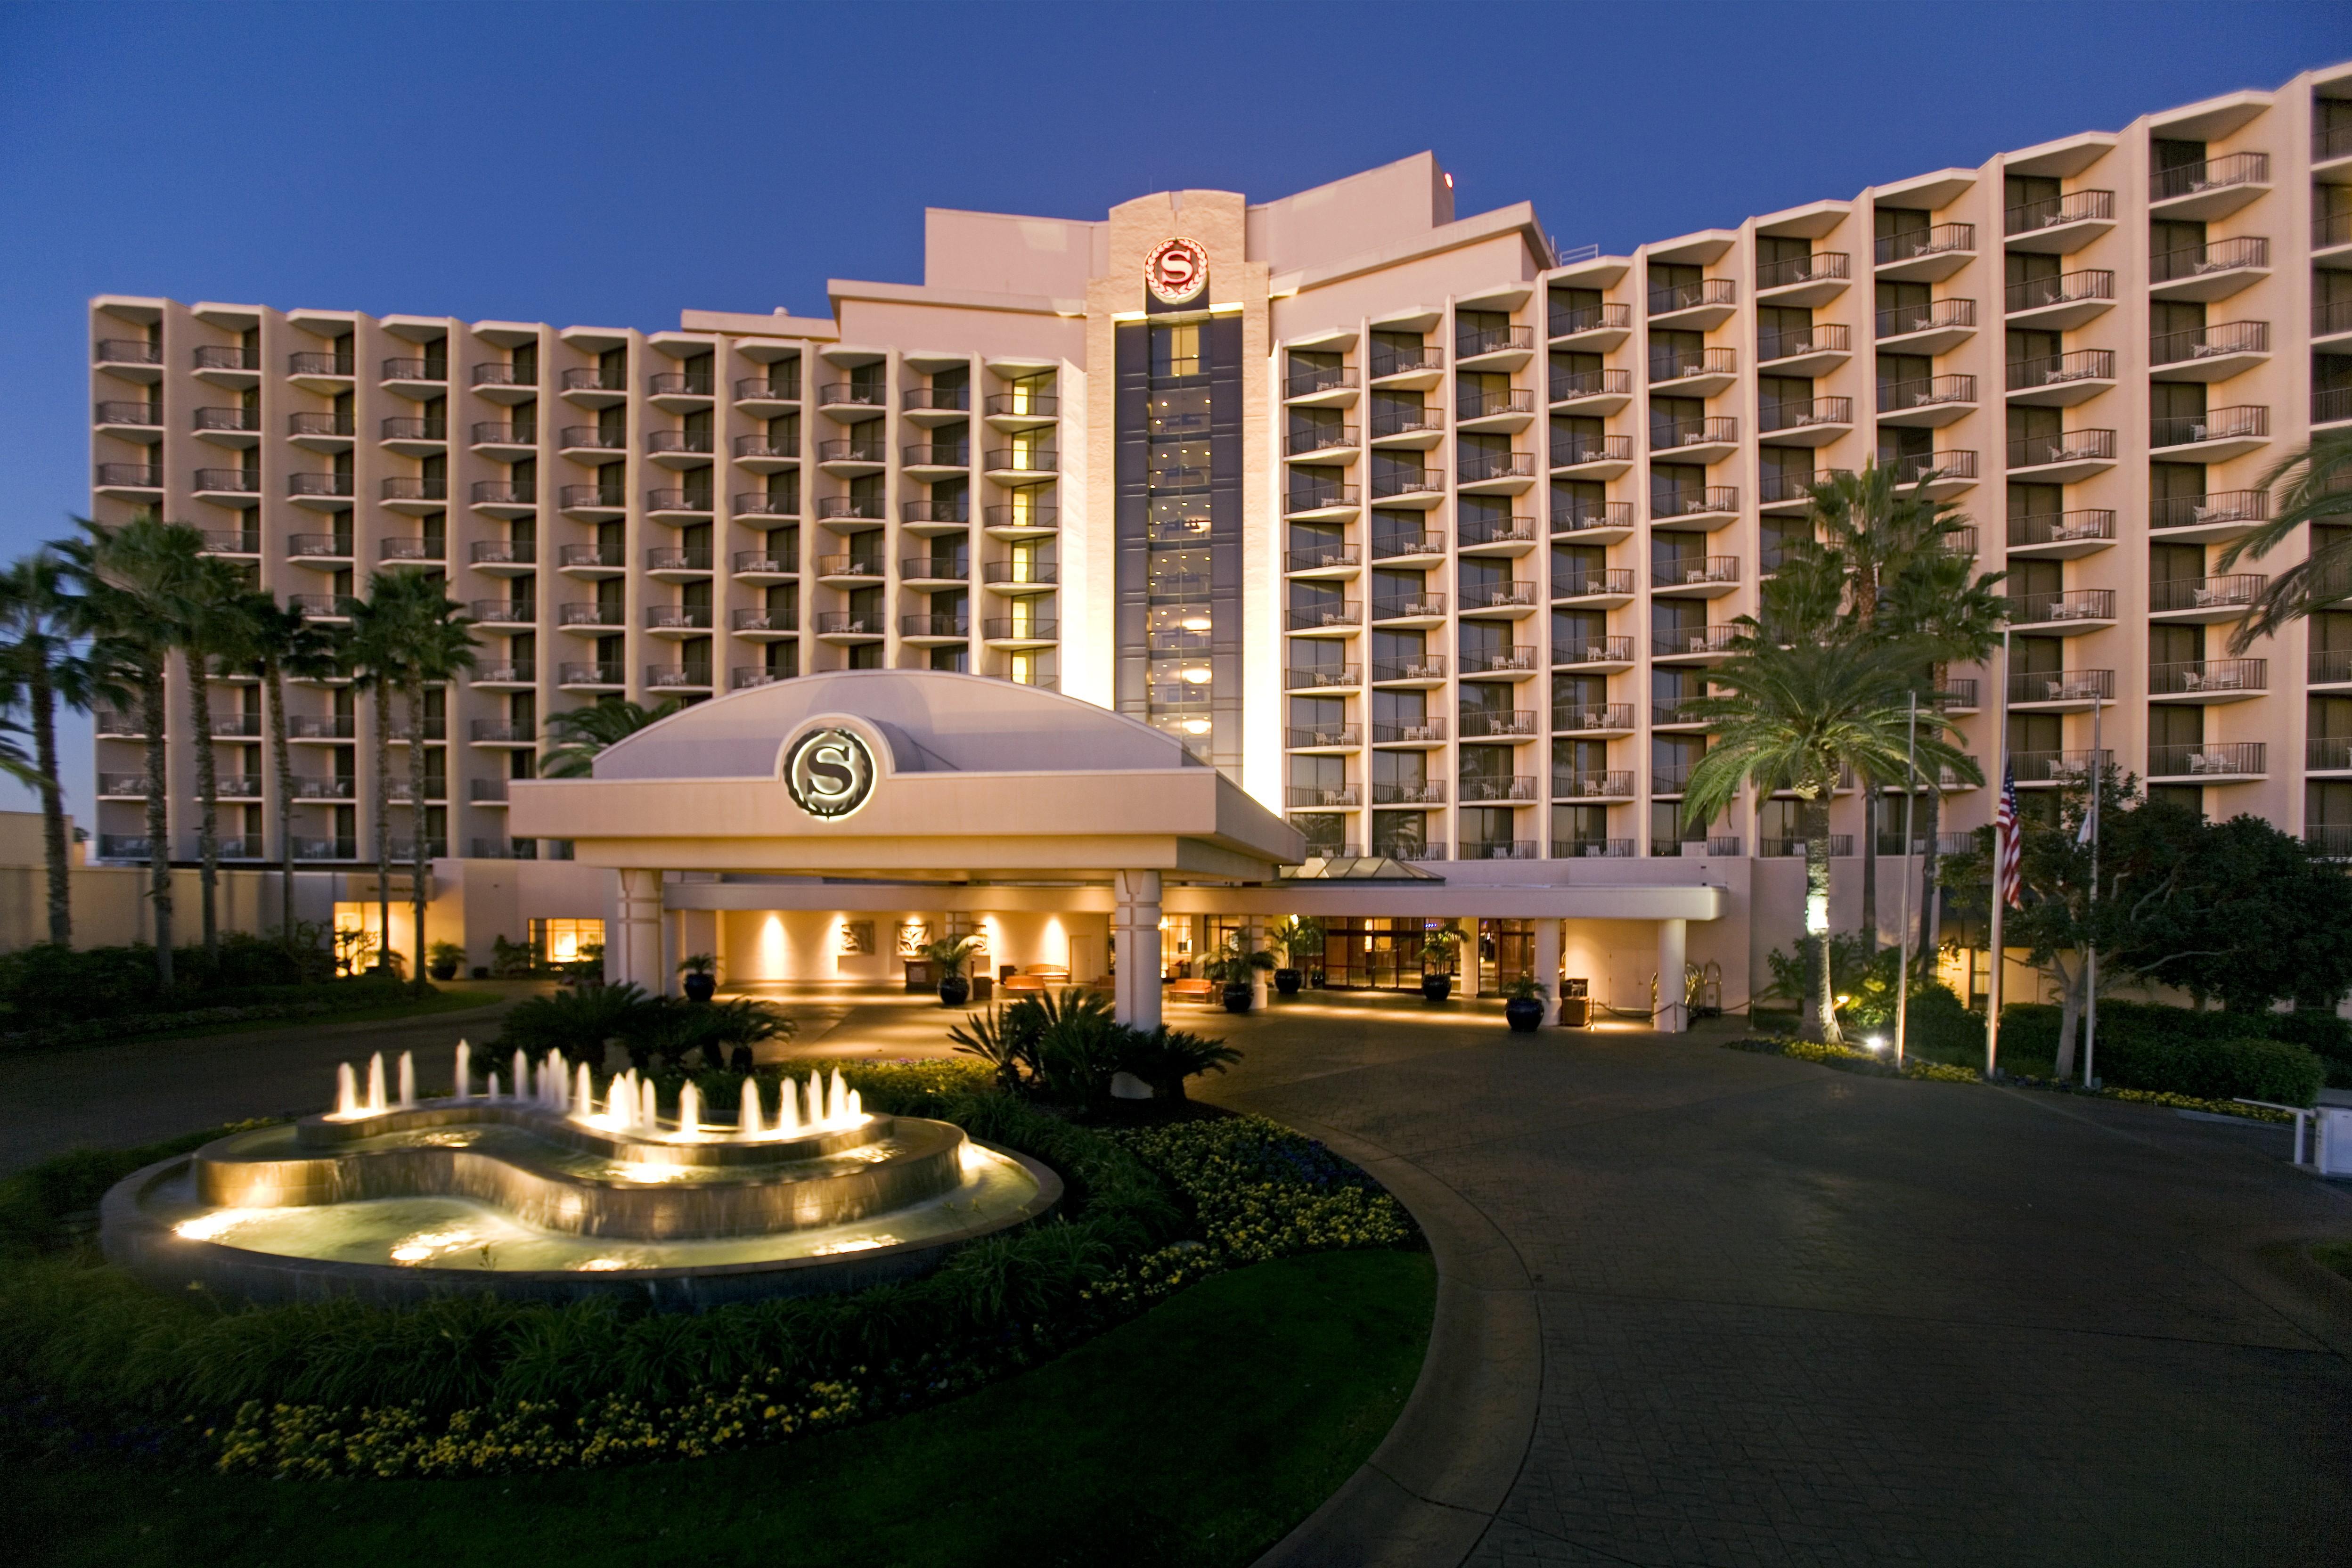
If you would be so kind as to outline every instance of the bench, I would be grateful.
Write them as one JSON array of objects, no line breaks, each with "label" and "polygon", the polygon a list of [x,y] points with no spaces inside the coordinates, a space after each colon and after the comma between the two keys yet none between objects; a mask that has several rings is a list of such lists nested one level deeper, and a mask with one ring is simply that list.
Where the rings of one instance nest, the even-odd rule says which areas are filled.
[{"label": "bench", "polygon": [[1221,1001],[1220,988],[1208,979],[1180,979],[1168,983],[1164,994],[1169,1000],[1207,1004]]}]

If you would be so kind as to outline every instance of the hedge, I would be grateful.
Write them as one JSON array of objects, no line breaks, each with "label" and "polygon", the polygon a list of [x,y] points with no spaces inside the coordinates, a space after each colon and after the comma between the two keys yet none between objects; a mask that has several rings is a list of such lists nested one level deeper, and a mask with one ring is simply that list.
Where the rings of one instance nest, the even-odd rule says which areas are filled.
[{"label": "hedge", "polygon": [[[2115,1088],[2226,1100],[2241,1097],[2309,1106],[2330,1076],[2328,1066],[2304,1041],[2334,1041],[2344,1035],[2344,1021],[2328,1015],[2206,1012],[2141,1003],[2101,1002],[2094,1067],[2104,1083]],[[2032,1055],[2055,1057],[2061,1014],[2053,1004],[2015,1004],[2002,1008],[2002,1046]]]}]

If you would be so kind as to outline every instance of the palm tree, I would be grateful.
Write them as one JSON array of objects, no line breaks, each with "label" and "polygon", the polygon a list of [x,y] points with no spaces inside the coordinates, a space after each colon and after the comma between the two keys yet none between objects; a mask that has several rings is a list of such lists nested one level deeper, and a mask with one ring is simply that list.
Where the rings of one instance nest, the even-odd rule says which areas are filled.
[{"label": "palm tree", "polygon": [[426,985],[426,873],[430,857],[424,692],[429,684],[446,684],[476,664],[475,643],[460,605],[446,597],[444,580],[437,575],[414,573],[395,574],[371,584],[371,598],[382,598],[404,630],[405,657],[403,687],[408,731],[412,825],[412,905],[415,952],[412,984],[421,992]]},{"label": "palm tree", "polygon": [[81,654],[80,605],[69,589],[66,563],[47,547],[14,563],[0,579],[0,670],[20,687],[29,713],[34,751],[23,780],[39,794],[43,816],[49,941],[64,945],[71,942],[70,878],[66,818],[57,749],[56,713],[59,701],[75,710],[87,709],[90,701],[89,669]]},{"label": "palm tree", "polygon": [[[2220,557],[2219,569],[2226,573],[2242,557],[2260,560],[2305,524],[2352,515],[2352,432],[2338,430],[2315,436],[2302,451],[2289,455],[2263,476],[2259,486],[2273,497],[2273,518],[2260,529],[2228,546]],[[2313,550],[2306,559],[2273,577],[2229,641],[2230,653],[2241,656],[2258,637],[2274,634],[2290,622],[2352,601],[2352,534]]]},{"label": "palm tree", "polygon": [[681,705],[672,699],[649,708],[627,700],[607,700],[551,715],[545,727],[548,739],[555,743],[544,752],[539,772],[543,777],[583,777],[589,773],[597,752],[677,711]]},{"label": "palm tree", "polygon": [[199,562],[183,594],[181,618],[174,629],[184,660],[199,802],[200,925],[205,963],[208,970],[217,965],[218,783],[209,690],[214,656],[234,652],[245,639],[242,620],[248,586],[244,573],[226,562],[207,555]]},{"label": "palm tree", "polygon": [[268,591],[247,590],[235,621],[236,642],[222,650],[225,659],[257,671],[265,686],[268,709],[268,738],[278,805],[276,829],[280,869],[280,933],[290,945],[294,931],[293,896],[295,843],[291,830],[296,783],[289,747],[286,688],[287,679],[329,679],[341,671],[340,637],[332,627],[308,620],[299,611],[282,605]]},{"label": "palm tree", "polygon": [[146,818],[158,984],[166,992],[173,984],[173,900],[170,858],[165,731],[167,670],[178,627],[185,619],[187,596],[203,565],[203,537],[195,529],[143,513],[115,528],[80,519],[81,536],[58,547],[78,589],[93,635],[91,655],[101,694],[137,690],[145,750]]},{"label": "palm tree", "polygon": [[374,832],[379,907],[378,964],[388,968],[391,955],[389,917],[391,850],[390,751],[390,700],[394,693],[404,689],[409,678],[409,617],[399,574],[376,574],[371,577],[366,596],[353,603],[347,647],[355,689],[370,693],[374,700],[373,770]]},{"label": "palm tree", "polygon": [[[1807,892],[1803,927],[1817,973],[1814,1006],[1824,1042],[1841,1042],[1830,975],[1830,802],[1843,771],[1880,777],[1901,776],[1921,649],[1909,642],[1848,643],[1801,640],[1786,646],[1759,642],[1737,653],[1708,678],[1727,694],[1693,700],[1685,710],[1710,721],[1710,745],[1685,784],[1683,810],[1686,821],[1707,821],[1728,807],[1751,782],[1762,795],[1789,789],[1801,800]],[[1975,776],[1976,764],[1945,738],[1948,721],[1930,710],[1918,743],[1919,761],[1931,772],[1945,766]]]}]

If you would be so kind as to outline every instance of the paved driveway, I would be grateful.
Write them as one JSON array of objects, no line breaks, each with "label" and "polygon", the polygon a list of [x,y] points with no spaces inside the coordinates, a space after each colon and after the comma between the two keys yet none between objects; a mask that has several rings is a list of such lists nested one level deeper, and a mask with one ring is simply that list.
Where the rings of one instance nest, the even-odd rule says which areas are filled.
[{"label": "paved driveway", "polygon": [[1716,1037],[1507,1035],[1496,1019],[1463,1028],[1412,1011],[1345,1005],[1238,1021],[1225,1030],[1250,1056],[1210,1098],[1328,1132],[1435,1220],[1447,1290],[1423,1394],[1370,1469],[1275,1561],[1485,1564],[2347,1563],[2352,1552],[2352,1287],[2309,1266],[2291,1244],[2352,1234],[2352,1194],[2292,1171],[2284,1133],[2022,1091],[1865,1079],[1720,1048]]}]

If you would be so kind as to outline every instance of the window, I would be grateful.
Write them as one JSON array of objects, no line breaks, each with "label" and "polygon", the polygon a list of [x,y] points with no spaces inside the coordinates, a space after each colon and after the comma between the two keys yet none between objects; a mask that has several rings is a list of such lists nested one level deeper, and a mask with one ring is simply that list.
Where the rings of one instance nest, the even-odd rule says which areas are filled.
[{"label": "window", "polygon": [[604,927],[602,919],[535,918],[529,921],[529,939],[549,963],[568,963],[600,956],[604,946]]},{"label": "window", "polygon": [[1152,328],[1150,335],[1151,375],[1156,379],[1189,377],[1202,374],[1200,326],[1196,323]]}]

